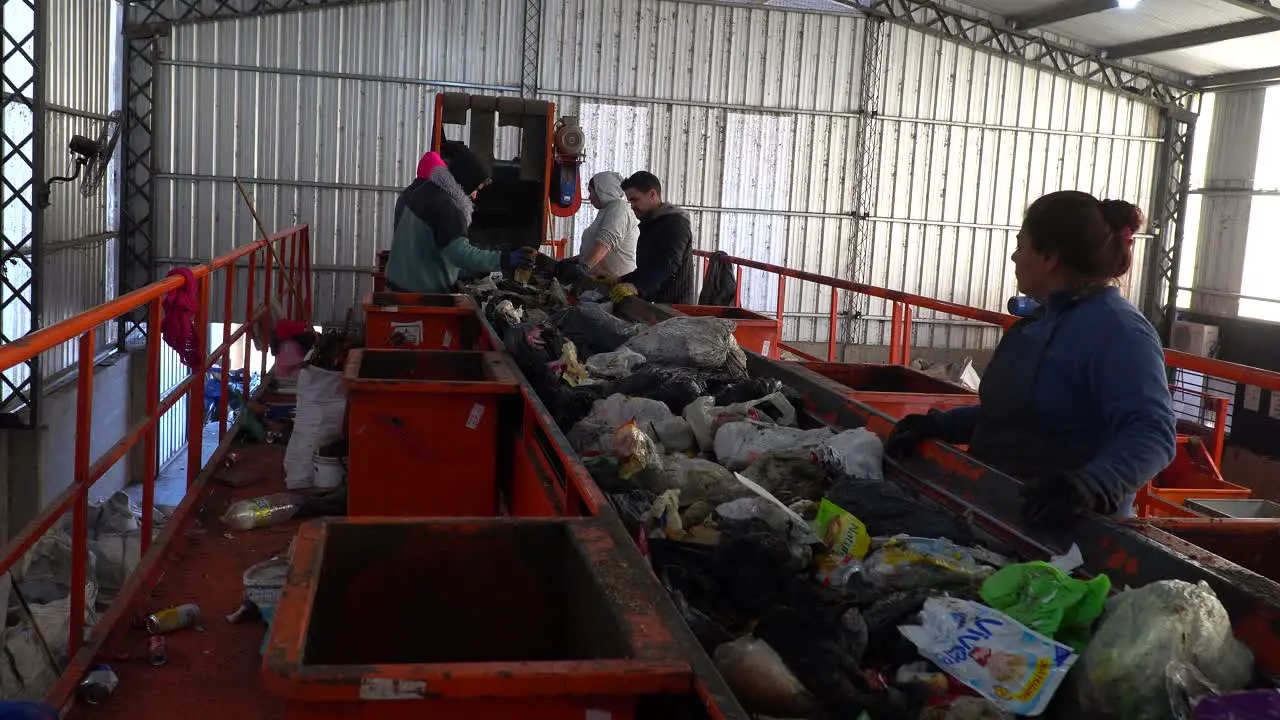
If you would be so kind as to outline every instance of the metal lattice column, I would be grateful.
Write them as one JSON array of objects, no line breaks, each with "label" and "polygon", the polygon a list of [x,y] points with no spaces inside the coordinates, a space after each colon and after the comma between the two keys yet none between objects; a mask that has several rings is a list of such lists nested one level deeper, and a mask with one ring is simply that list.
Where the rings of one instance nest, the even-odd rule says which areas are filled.
[{"label": "metal lattice column", "polygon": [[[119,266],[120,290],[121,295],[149,284],[155,279],[153,198],[155,194],[153,156],[154,78],[157,37],[129,35],[126,40],[124,82],[125,86],[122,135],[123,167],[121,190],[121,234]],[[121,319],[120,343],[128,343],[131,334],[143,331],[144,312]]]},{"label": "metal lattice column", "polygon": [[1126,92],[1159,105],[1190,109],[1198,91],[1187,84],[1177,82],[1059,45],[1047,39],[1011,29],[991,20],[974,16],[939,6],[930,0],[872,0],[864,5],[862,0],[834,0],[856,9],[871,17],[878,17],[906,27],[1004,57],[1103,89]]},{"label": "metal lattice column", "polygon": [[[3,84],[3,98],[0,102],[0,135],[3,139],[0,175],[0,216],[3,220],[0,239],[0,343],[12,342],[40,326],[42,213],[35,202],[39,182],[43,183],[45,134],[44,77],[46,3],[42,0],[6,0],[0,10],[0,32],[3,36],[5,50],[0,59],[0,78]],[[9,425],[36,424],[40,391],[39,357],[35,358],[0,374],[0,405],[4,410],[4,422]],[[26,407],[25,418],[17,412]]]},{"label": "metal lattice column", "polygon": [[542,0],[525,0],[523,35],[523,53],[521,83],[521,92],[524,97],[535,97],[537,88],[539,56],[540,52],[540,33],[542,13]]},{"label": "metal lattice column", "polygon": [[[864,22],[862,62],[858,106],[859,113],[857,146],[853,160],[853,182],[855,189],[855,200],[853,229],[847,245],[848,254],[845,277],[852,281],[867,283],[874,243],[874,225],[869,218],[873,213],[877,194],[881,128],[877,118],[880,100],[882,42],[884,33],[884,21],[877,17],[867,17]],[[861,320],[869,307],[870,297],[861,294],[845,292],[842,303],[843,327],[842,337],[845,343],[867,343],[867,324]]]},{"label": "metal lattice column", "polygon": [[1149,223],[1152,238],[1146,261],[1143,298],[1143,310],[1160,331],[1165,342],[1169,340],[1175,316],[1179,282],[1178,276],[1186,227],[1186,210],[1190,180],[1192,146],[1197,115],[1187,110],[1166,108],[1160,117],[1164,141],[1156,167],[1154,202]]}]

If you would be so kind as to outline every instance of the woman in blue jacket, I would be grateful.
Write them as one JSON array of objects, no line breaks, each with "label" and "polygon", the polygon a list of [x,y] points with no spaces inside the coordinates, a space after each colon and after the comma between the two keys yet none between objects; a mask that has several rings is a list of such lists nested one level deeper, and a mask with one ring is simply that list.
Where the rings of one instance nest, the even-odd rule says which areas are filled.
[{"label": "woman in blue jacket", "polygon": [[1175,453],[1176,431],[1161,342],[1150,322],[1122,297],[1113,282],[1127,273],[1131,265],[1133,236],[1144,220],[1138,208],[1124,201],[1097,199],[1083,192],[1063,191],[1041,197],[1028,208],[1012,255],[1019,291],[1041,302],[1040,308],[1005,332],[983,376],[977,406],[902,418],[885,445],[888,455],[902,457],[921,441],[933,438],[968,446],[971,456],[1024,481],[1024,508],[1028,521],[1062,525],[1087,511],[1130,517],[1136,492],[1171,463]]}]

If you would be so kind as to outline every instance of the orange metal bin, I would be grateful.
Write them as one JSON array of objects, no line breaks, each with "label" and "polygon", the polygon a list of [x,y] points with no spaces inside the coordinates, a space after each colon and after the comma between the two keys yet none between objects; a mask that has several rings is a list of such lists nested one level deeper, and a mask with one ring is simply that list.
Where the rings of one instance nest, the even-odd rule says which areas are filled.
[{"label": "orange metal bin", "polygon": [[684,315],[701,317],[716,317],[734,321],[736,325],[734,336],[740,346],[747,350],[775,359],[779,358],[778,337],[778,325],[776,320],[743,308],[678,304],[673,304],[668,307]]},{"label": "orange metal bin", "polygon": [[296,538],[288,580],[273,622],[262,672],[265,686],[286,699],[289,720],[322,718],[504,720],[633,719],[644,696],[691,694],[693,686],[692,668],[652,595],[659,591],[642,563],[620,550],[619,541],[599,519],[387,520],[389,519],[321,519],[304,525]]},{"label": "orange metal bin", "polygon": [[512,437],[504,437],[500,417],[504,398],[518,396],[520,388],[507,356],[497,352],[427,351],[365,349],[351,352],[343,374],[349,397],[349,445],[348,510],[351,515],[379,515],[405,517],[491,516],[497,514],[497,460],[500,444],[512,444]]},{"label": "orange metal bin", "polygon": [[366,346],[374,348],[413,348],[425,350],[492,350],[497,348],[479,317],[474,301],[464,295],[380,292],[373,292],[366,299],[364,305],[366,317]]},{"label": "orange metal bin", "polygon": [[871,406],[895,418],[911,414],[927,413],[931,409],[943,410],[980,404],[978,395],[964,387],[931,377],[910,367],[897,365],[820,363],[804,362],[803,367],[848,387],[846,396]]}]

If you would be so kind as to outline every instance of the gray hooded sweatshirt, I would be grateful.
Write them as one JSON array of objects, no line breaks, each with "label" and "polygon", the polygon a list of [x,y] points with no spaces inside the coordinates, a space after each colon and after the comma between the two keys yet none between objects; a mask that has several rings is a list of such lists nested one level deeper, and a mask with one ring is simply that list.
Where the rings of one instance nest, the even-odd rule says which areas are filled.
[{"label": "gray hooded sweatshirt", "polygon": [[616,172],[600,172],[591,178],[592,187],[604,206],[600,208],[595,219],[583,234],[579,257],[585,262],[600,244],[609,248],[608,253],[597,266],[588,268],[588,270],[605,273],[613,277],[620,277],[636,270],[636,247],[639,234],[638,220],[628,205],[621,185],[623,178]]}]

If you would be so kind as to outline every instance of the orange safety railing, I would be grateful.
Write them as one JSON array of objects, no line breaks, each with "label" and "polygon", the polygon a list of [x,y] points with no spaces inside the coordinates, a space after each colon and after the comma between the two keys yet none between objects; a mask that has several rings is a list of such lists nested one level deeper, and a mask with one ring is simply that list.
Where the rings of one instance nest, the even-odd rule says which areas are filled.
[{"label": "orange safety railing", "polygon": [[[828,335],[827,362],[836,362],[835,325],[837,318],[839,291],[858,293],[891,301],[893,308],[890,331],[890,364],[909,364],[911,355],[912,308],[923,308],[997,326],[1005,330],[1018,320],[1014,316],[913,294],[802,271],[743,258],[729,256],[726,261],[738,266],[737,274],[739,291],[742,285],[742,266],[772,273],[778,275],[777,314],[779,346],[791,353],[807,360],[819,362],[823,360],[781,342],[787,279],[795,279],[833,288],[828,316],[832,330]],[[1233,383],[1249,384],[1280,393],[1280,372],[1272,371],[1166,349],[1165,360],[1169,368]],[[1208,410],[1218,412],[1217,417],[1222,418],[1230,401],[1221,395],[1185,388],[1185,382],[1178,382],[1176,391],[1202,395],[1212,403]],[[695,255],[704,258],[704,275],[706,261],[715,254],[707,251],[694,251]],[[1216,421],[1214,429],[1215,435],[1226,430],[1226,422]],[[1215,436],[1215,454],[1220,459],[1222,445]]]},{"label": "orange safety railing", "polygon": [[[204,379],[212,364],[229,357],[231,348],[263,319],[271,319],[272,301],[277,299],[290,318],[309,320],[311,313],[311,286],[309,228],[303,224],[237,249],[203,265],[192,268],[198,301],[194,341],[201,351],[201,363],[187,378],[161,398],[159,380],[161,349],[161,303],[165,294],[183,287],[187,281],[174,275],[0,347],[0,372],[61,344],[78,338],[79,349],[73,483],[23,528],[0,554],[0,573],[8,572],[68,511],[72,512],[72,557],[68,654],[69,662],[47,699],[57,708],[66,703],[109,631],[157,577],[161,552],[192,507],[198,493],[189,492],[203,466]],[[88,494],[93,485],[141,441],[144,449],[141,560],[87,640],[84,636],[88,548]],[[147,383],[144,418],[98,458],[90,458],[96,327],[145,306],[147,310]],[[187,494],[155,544],[151,543],[155,485],[158,472],[157,431],[160,417],[185,396],[187,401],[188,433]],[[223,273],[224,302],[222,343],[208,354],[210,287],[215,273]],[[248,271],[245,296],[246,320],[236,332],[230,332],[238,262],[247,258]],[[220,434],[225,431],[228,408],[229,362],[221,362]],[[250,353],[246,352],[244,373],[247,396]],[[266,353],[262,354],[262,372],[265,376]]]}]

